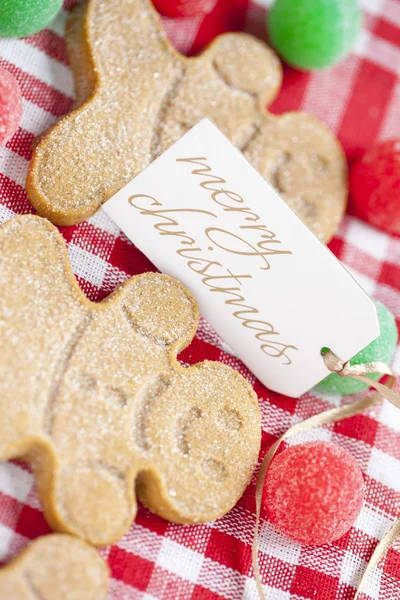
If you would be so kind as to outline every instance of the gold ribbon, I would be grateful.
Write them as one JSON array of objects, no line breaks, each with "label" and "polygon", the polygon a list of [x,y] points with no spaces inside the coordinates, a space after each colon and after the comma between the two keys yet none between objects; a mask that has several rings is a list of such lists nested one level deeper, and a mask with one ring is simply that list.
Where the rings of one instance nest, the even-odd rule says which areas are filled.
[{"label": "gold ribbon", "polygon": [[[259,529],[262,497],[265,479],[270,464],[281,443],[290,436],[307,431],[325,425],[337,422],[356,415],[377,403],[382,396],[388,399],[391,403],[400,409],[400,396],[392,390],[396,380],[390,368],[383,363],[376,362],[360,365],[351,365],[347,362],[343,362],[329,349],[323,356],[325,364],[329,370],[343,377],[348,376],[368,384],[376,389],[377,393],[349,405],[333,408],[313,416],[302,422],[296,424],[286,431],[268,450],[262,461],[257,479],[255,495],[256,503],[256,519],[252,550],[252,560],[255,580],[260,599],[265,600],[260,574],[258,560],[258,551]],[[362,588],[377,563],[400,534],[400,518],[385,535],[375,549],[358,586],[354,599],[358,599]],[[377,373],[390,375],[386,385],[381,384],[365,376],[373,373]]]},{"label": "gold ribbon", "polygon": [[377,390],[381,395],[387,399],[398,408],[400,408],[400,396],[392,390],[395,381],[390,385],[383,385],[367,377],[368,374],[382,374],[393,376],[392,370],[385,364],[381,362],[373,362],[365,364],[354,365],[350,365],[350,362],[342,362],[332,351],[328,350],[323,356],[326,367],[331,371],[343,377],[349,376],[360,381]]}]

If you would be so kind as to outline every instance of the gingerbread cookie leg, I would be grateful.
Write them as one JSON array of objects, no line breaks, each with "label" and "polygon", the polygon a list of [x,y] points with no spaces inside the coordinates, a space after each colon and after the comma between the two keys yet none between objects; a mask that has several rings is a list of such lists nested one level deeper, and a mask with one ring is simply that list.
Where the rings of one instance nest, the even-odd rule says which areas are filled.
[{"label": "gingerbread cookie leg", "polygon": [[8,565],[0,570],[0,597],[4,600],[104,600],[107,596],[108,578],[108,569],[105,563],[94,549],[82,541],[67,535],[55,534],[39,538],[33,542]]},{"label": "gingerbread cookie leg", "polygon": [[[142,425],[152,468],[142,471],[138,480],[138,495],[145,505],[166,519],[180,523],[192,523],[209,521],[221,517],[235,505],[247,485],[256,465],[260,441],[258,433],[259,417],[257,400],[242,377],[223,365],[206,361],[181,371],[174,378],[165,392],[153,399]],[[242,398],[247,395],[245,404]]]}]

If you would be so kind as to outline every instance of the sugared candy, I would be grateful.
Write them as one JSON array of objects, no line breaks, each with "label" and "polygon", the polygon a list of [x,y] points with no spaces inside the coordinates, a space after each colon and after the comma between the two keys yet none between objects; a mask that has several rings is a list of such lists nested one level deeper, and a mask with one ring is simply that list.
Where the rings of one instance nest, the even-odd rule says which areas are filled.
[{"label": "sugared candy", "polygon": [[[390,365],[397,345],[398,333],[396,323],[393,315],[381,302],[376,302],[376,306],[380,325],[380,334],[377,339],[372,342],[357,354],[350,361],[350,365],[359,364],[363,364],[378,361]],[[348,377],[342,377],[335,373],[332,373],[315,387],[319,391],[346,395],[357,393],[368,388],[367,384]],[[367,376],[374,380],[380,379],[382,375],[378,374],[371,374]]]},{"label": "sugared candy", "polygon": [[276,0],[268,13],[267,25],[272,45],[276,48],[285,61],[294,66],[307,70],[326,68],[340,61],[350,50],[360,29],[361,15],[357,0]]},{"label": "sugared candy", "polygon": [[23,37],[28,36],[39,31],[47,26],[59,11],[63,3],[63,0],[0,0],[0,37]]},{"label": "sugared candy", "polygon": [[212,11],[218,0],[153,0],[155,6],[162,15],[170,17],[190,17],[208,13]]},{"label": "sugared candy", "polygon": [[353,165],[350,172],[350,195],[356,215],[384,231],[400,235],[400,140],[390,140],[373,146],[362,155]]},{"label": "sugared candy", "polygon": [[267,517],[277,530],[291,539],[307,545],[320,545],[331,542],[343,536],[353,525],[362,507],[364,496],[364,483],[361,471],[351,454],[342,448],[328,442],[316,441],[290,447],[275,457],[270,465],[264,484],[263,505]]},{"label": "sugared candy", "polygon": [[22,116],[22,98],[19,86],[13,75],[8,71],[0,67],[0,146],[6,143],[10,137],[14,134],[18,127]]}]

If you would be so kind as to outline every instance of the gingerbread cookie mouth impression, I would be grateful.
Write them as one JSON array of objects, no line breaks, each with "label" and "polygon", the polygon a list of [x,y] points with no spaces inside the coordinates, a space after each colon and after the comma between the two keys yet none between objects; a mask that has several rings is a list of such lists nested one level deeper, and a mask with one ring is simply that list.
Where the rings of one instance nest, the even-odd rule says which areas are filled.
[{"label": "gingerbread cookie mouth impression", "polygon": [[273,99],[279,90],[282,74],[278,58],[267,46],[249,35],[236,33],[219,36],[199,57],[185,58],[173,49],[162,30],[158,15],[149,0],[89,0],[85,6],[79,6],[74,10],[68,26],[67,36],[79,107],[55,126],[36,148],[28,175],[27,190],[32,203],[39,213],[59,225],[74,224],[91,216],[100,206],[203,117],[208,117],[239,147],[254,166],[278,191],[295,211],[325,243],[332,237],[344,212],[347,195],[347,172],[343,152],[333,135],[312,116],[295,112],[276,117],[266,112],[265,105]]},{"label": "gingerbread cookie mouth impression", "polygon": [[190,343],[197,329],[198,311],[194,298],[180,283],[162,274],[148,273],[131,278],[101,303],[92,303],[83,295],[71,271],[63,239],[54,226],[44,219],[30,215],[15,218],[0,227],[0,331],[2,396],[0,410],[0,461],[18,457],[29,461],[34,472],[45,515],[52,528],[74,534],[100,546],[119,539],[128,529],[136,513],[135,488],[140,499],[157,514],[179,523],[194,523],[219,518],[236,503],[249,481],[257,460],[260,443],[260,419],[256,395],[249,384],[237,373],[223,364],[207,361],[185,368],[176,360],[176,354]]}]

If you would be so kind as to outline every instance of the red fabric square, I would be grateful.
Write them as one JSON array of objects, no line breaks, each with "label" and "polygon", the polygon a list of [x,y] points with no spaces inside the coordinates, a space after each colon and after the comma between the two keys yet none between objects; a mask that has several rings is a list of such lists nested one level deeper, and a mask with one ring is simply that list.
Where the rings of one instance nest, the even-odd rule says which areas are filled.
[{"label": "red fabric square", "polygon": [[396,265],[388,262],[382,263],[381,271],[379,277],[380,282],[398,290],[400,290],[400,265]]},{"label": "red fabric square", "polygon": [[224,596],[218,594],[200,585],[195,585],[193,591],[191,598],[191,600],[224,600]]},{"label": "red fabric square", "polygon": [[387,552],[385,559],[384,568],[386,573],[391,576],[398,580],[400,579],[400,553],[392,548],[390,548]]},{"label": "red fabric square", "polygon": [[297,566],[295,574],[290,590],[292,594],[296,594],[301,597],[310,598],[317,600],[336,600],[337,596],[338,579],[312,569],[300,566]]},{"label": "red fabric square", "polygon": [[52,531],[46,521],[42,512],[27,505],[24,505],[20,513],[15,529],[16,532],[28,538],[33,539],[39,536],[47,534]]},{"label": "red fabric square", "polygon": [[126,551],[116,546],[111,548],[108,558],[108,562],[111,570],[111,574],[113,578],[121,580],[125,583],[142,591],[146,590],[154,568],[154,563]]},{"label": "red fabric square", "polygon": [[232,536],[218,530],[214,529],[209,539],[205,553],[205,556],[245,575],[250,575],[251,569],[251,546]]},{"label": "red fabric square", "polygon": [[333,428],[336,433],[357,439],[369,444],[372,446],[374,443],[378,428],[378,422],[370,417],[363,415],[357,415],[334,424]]}]

